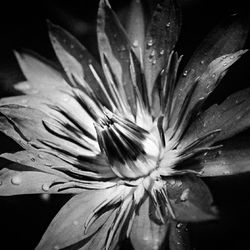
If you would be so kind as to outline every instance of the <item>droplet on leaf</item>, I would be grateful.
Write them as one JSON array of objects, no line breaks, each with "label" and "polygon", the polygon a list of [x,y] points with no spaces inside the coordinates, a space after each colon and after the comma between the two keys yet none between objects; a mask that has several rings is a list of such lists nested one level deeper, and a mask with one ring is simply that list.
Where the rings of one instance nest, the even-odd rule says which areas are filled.
[{"label": "droplet on leaf", "polygon": [[22,181],[21,176],[17,175],[13,177],[12,176],[11,183],[15,185],[20,185]]},{"label": "droplet on leaf", "polygon": [[186,201],[188,198],[189,192],[190,190],[189,189],[185,189],[181,195],[180,198],[181,201]]},{"label": "droplet on leaf", "polygon": [[42,185],[42,190],[46,192],[50,189],[49,185],[46,183]]},{"label": "droplet on leaf", "polygon": [[183,76],[186,77],[188,73],[188,71],[186,69],[183,73]]},{"label": "droplet on leaf", "polygon": [[177,229],[181,229],[183,225],[182,223],[177,223],[176,226]]},{"label": "droplet on leaf", "polygon": [[169,28],[171,24],[169,21],[166,25],[167,28]]},{"label": "droplet on leaf", "polygon": [[133,43],[134,48],[135,47],[138,47],[139,45],[138,39],[137,41],[136,39]]}]

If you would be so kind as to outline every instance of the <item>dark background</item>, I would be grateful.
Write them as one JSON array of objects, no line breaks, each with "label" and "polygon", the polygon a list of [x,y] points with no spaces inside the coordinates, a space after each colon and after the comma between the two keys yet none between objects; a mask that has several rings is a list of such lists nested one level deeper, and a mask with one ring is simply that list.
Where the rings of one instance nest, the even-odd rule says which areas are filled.
[{"label": "dark background", "polygon": [[[10,95],[8,84],[20,78],[21,74],[18,70],[12,53],[12,49],[26,48],[31,49],[53,60],[54,55],[47,36],[46,18],[60,25],[75,35],[96,55],[95,22],[98,0],[66,1],[43,1],[23,2],[8,1],[0,7],[0,83],[3,89],[0,96]],[[250,175],[246,174],[233,177],[224,177],[205,180],[212,192],[216,203],[221,213],[221,220],[214,222],[194,224],[189,226],[192,245],[196,250],[226,249],[230,250],[237,249],[250,249],[249,227],[250,223]],[[0,239],[0,248],[8,250],[21,249],[34,249],[51,220],[60,208],[71,197],[66,195],[50,196],[49,200],[43,199],[38,194],[29,196],[7,197],[0,198],[0,226],[1,230]],[[247,0],[238,0],[232,3],[225,0],[182,0],[183,10],[183,28],[180,40],[178,44],[178,51],[184,55],[184,61],[189,57],[202,39],[223,17],[237,12],[241,9],[248,10]],[[216,93],[212,95],[210,102],[223,99],[229,94],[239,89],[250,87],[250,58],[249,53],[232,67],[222,82]],[[115,0],[110,3],[122,18],[129,1],[119,1]],[[249,38],[245,48],[250,48]]]}]

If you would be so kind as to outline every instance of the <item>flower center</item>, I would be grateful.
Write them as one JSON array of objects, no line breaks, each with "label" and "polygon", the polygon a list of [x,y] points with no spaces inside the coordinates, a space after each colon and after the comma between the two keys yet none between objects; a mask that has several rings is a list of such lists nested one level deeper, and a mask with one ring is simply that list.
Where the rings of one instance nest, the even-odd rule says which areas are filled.
[{"label": "flower center", "polygon": [[122,179],[136,179],[149,174],[156,168],[160,153],[160,146],[157,139],[150,133],[129,120],[112,113],[108,112],[105,117],[99,120],[99,123],[95,124],[99,146],[101,150],[106,156],[114,173]]}]

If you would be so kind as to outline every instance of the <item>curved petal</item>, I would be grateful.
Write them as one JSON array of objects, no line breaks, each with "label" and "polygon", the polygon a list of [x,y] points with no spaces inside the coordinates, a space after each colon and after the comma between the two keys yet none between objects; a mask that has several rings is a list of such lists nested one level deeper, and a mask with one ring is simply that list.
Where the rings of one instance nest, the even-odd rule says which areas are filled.
[{"label": "curved petal", "polygon": [[196,81],[197,77],[199,77],[206,71],[208,66],[212,61],[221,56],[226,54],[230,54],[240,50],[243,46],[247,37],[249,24],[248,17],[244,15],[237,15],[226,20],[219,25],[210,33],[208,35],[197,50],[196,50],[185,68],[182,76],[180,76],[174,95],[175,100],[172,119],[175,120],[178,115],[180,108],[186,97],[188,92],[192,88]]},{"label": "curved petal", "polygon": [[202,169],[201,176],[208,177],[227,175],[231,175],[238,174],[250,171],[250,150],[249,139],[242,136],[237,138],[226,140],[228,141],[223,142],[223,147],[219,149],[211,151],[204,155],[198,158],[199,162],[198,165],[193,165],[194,169],[197,168]]},{"label": "curved petal", "polygon": [[[17,164],[11,163],[13,164],[6,164],[6,166],[0,170],[0,195],[4,196],[17,195],[27,194],[44,193],[58,193],[57,187],[50,187],[55,182],[66,182],[69,180],[66,178],[60,177],[56,175],[48,173],[33,171],[35,169],[28,168],[24,166]],[[59,192],[62,193],[76,193],[82,191],[81,189],[76,190],[70,190]]]},{"label": "curved petal", "polygon": [[216,218],[216,210],[212,205],[213,201],[212,196],[209,190],[205,184],[198,177],[191,175],[184,175],[186,176],[175,177],[171,177],[166,179],[166,185],[167,190],[171,203],[172,209],[177,221],[192,222],[202,221],[214,219]]},{"label": "curved petal", "polygon": [[128,37],[118,18],[112,10],[107,0],[101,0],[99,5],[97,25],[97,29],[98,43],[103,69],[107,79],[110,79],[110,74],[107,70],[107,61],[110,66],[117,82],[119,94],[123,102],[132,113],[132,114],[136,114],[136,105],[135,98],[134,87],[132,83],[130,64],[130,60],[131,56],[130,52],[131,48],[130,42]]},{"label": "curved petal", "polygon": [[180,9],[175,0],[162,0],[157,2],[158,3],[152,17],[151,21],[147,30],[145,42],[144,63],[144,71],[146,79],[148,92],[150,101],[152,98],[152,92],[156,79],[168,60],[170,54],[174,47],[179,35],[180,31],[181,20]]},{"label": "curved petal", "polygon": [[217,104],[212,106],[194,120],[194,121],[190,126],[182,139],[178,148],[182,149],[189,145],[196,140],[205,136],[213,131],[220,130],[220,131],[213,139],[208,141],[210,145],[215,142],[226,139],[246,129],[250,126],[250,89],[246,89],[237,92],[228,97],[225,101],[218,105]]},{"label": "curved petal", "polygon": [[149,250],[155,250],[162,249],[166,246],[166,242],[165,242],[168,229],[169,229],[169,225],[168,223],[164,224],[158,224],[151,219],[150,216],[150,211],[149,198],[147,198],[142,204],[139,209],[138,214],[135,216],[130,236],[130,239],[134,248],[134,249],[138,250],[142,249]]}]

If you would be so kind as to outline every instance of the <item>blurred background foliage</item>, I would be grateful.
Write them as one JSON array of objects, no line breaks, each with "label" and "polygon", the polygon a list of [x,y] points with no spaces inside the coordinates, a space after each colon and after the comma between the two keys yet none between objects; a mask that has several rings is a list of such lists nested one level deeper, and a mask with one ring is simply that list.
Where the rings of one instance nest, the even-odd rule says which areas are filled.
[{"label": "blurred background foliage", "polygon": [[[19,71],[12,52],[13,49],[28,48],[55,61],[55,56],[50,45],[47,33],[46,18],[62,26],[78,38],[97,57],[96,43],[95,24],[98,0],[76,0],[66,1],[54,0],[32,1],[34,2],[9,0],[1,3],[0,12],[0,93],[1,97],[15,94],[10,87],[12,83],[22,79],[22,75]],[[226,250],[250,249],[249,231],[250,219],[250,174],[205,180],[211,190],[220,212],[221,220],[190,225],[189,230],[193,249],[199,250],[228,249]],[[8,250],[21,249],[29,250],[34,249],[51,220],[60,208],[70,197],[69,195],[48,196],[30,195],[31,196],[0,197],[1,230],[0,239],[1,239],[0,248]],[[243,11],[248,11],[249,16],[248,0],[227,1],[223,0],[180,0],[183,11],[183,25],[180,40],[177,45],[178,52],[184,55],[184,63],[190,57],[193,51],[208,32],[224,17]],[[250,87],[250,57],[248,53],[232,67],[217,89],[216,94],[212,94],[207,104],[222,100],[231,93],[242,88]],[[111,4],[123,21],[126,16],[126,11],[130,1],[110,0]],[[6,138],[1,137],[0,150],[3,151],[6,147]],[[249,131],[240,135],[250,140]],[[123,249],[128,249],[130,244],[124,243]],[[249,38],[245,48],[250,48]]]}]

